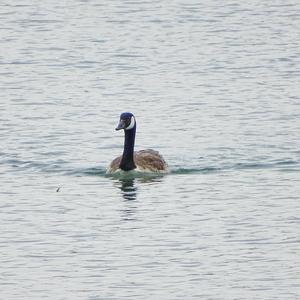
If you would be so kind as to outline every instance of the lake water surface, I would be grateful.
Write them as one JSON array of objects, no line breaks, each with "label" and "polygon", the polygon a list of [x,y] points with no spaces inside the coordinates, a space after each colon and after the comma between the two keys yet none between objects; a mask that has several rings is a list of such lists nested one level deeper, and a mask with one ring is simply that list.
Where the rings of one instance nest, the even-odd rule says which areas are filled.
[{"label": "lake water surface", "polygon": [[[13,0],[0,2],[0,234],[0,298],[8,300],[31,299],[78,299],[82,300],[157,299],[300,299],[300,1],[178,1],[55,1]],[[137,119],[136,149],[153,148],[161,152],[170,165],[171,173],[163,177],[122,179],[105,176],[106,167],[114,157],[122,153],[123,133],[113,131],[122,111],[133,111]]]}]

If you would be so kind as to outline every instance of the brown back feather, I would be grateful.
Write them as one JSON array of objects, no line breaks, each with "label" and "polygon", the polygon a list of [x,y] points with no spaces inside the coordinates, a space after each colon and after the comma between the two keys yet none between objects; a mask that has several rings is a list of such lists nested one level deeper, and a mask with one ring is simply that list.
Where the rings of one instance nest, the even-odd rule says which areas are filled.
[{"label": "brown back feather", "polygon": [[111,173],[111,172],[115,172],[118,168],[119,170],[120,162],[121,164],[122,155],[119,156],[112,161],[111,163],[108,171]]},{"label": "brown back feather", "polygon": [[134,153],[134,158],[136,165],[143,169],[147,169],[154,172],[161,171],[167,171],[168,167],[165,161],[158,151],[155,151],[151,149],[148,149],[144,150],[138,151]]},{"label": "brown back feather", "polygon": [[[159,152],[151,149],[147,149],[145,150],[135,151],[134,154],[134,161],[137,167],[149,170],[153,172],[161,172],[168,171],[168,166],[164,159],[163,158],[159,153]],[[119,169],[120,164],[122,159],[122,155],[114,159],[111,163],[108,172],[110,173],[114,172]]]}]

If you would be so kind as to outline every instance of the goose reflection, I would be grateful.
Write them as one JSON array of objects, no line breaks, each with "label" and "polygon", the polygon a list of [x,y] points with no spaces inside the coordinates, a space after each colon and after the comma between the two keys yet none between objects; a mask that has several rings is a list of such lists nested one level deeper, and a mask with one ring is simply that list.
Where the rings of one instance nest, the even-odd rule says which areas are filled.
[{"label": "goose reflection", "polygon": [[116,186],[121,190],[122,197],[124,198],[124,206],[120,209],[122,221],[133,221],[137,220],[136,211],[137,207],[136,200],[137,194],[137,190],[136,183],[134,178],[128,178],[126,179],[120,179],[116,182]]},{"label": "goose reflection", "polygon": [[124,199],[129,201],[132,200],[136,200],[137,194],[137,188],[135,183],[135,179],[131,178],[127,179],[119,179],[120,186],[119,187],[122,192],[122,195]]},{"label": "goose reflection", "polygon": [[137,215],[138,203],[137,199],[138,195],[138,190],[148,188],[146,189],[151,189],[150,185],[157,184],[162,181],[162,176],[157,176],[155,177],[150,177],[138,178],[134,177],[128,178],[113,178],[114,186],[120,189],[122,196],[124,200],[124,206],[120,210],[122,213],[122,220],[127,221],[137,221]]},{"label": "goose reflection", "polygon": [[153,183],[157,183],[162,181],[162,176],[148,177],[150,176],[146,177],[143,177],[137,178],[131,177],[133,178],[122,178],[114,179],[115,183],[114,185],[121,190],[122,195],[124,199],[124,200],[129,201],[136,200],[138,195],[138,186],[142,187]]}]

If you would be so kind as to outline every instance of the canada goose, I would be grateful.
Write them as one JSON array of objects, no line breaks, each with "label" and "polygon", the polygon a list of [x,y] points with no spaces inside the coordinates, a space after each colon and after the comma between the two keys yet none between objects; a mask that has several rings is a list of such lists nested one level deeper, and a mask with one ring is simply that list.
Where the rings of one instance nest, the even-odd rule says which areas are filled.
[{"label": "canada goose", "polygon": [[116,130],[124,129],[125,134],[125,138],[123,154],[112,161],[108,169],[107,168],[107,173],[110,174],[118,172],[135,170],[139,172],[154,173],[167,173],[169,172],[167,164],[163,158],[158,152],[151,149],[142,150],[138,151],[134,151],[134,147],[136,130],[136,122],[135,118],[133,114],[129,112],[125,112],[120,115],[120,120]]}]

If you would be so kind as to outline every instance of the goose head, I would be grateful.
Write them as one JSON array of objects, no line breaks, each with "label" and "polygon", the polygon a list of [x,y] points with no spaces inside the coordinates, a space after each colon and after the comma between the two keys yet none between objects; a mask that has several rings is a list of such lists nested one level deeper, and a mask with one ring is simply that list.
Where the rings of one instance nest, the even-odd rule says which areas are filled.
[{"label": "goose head", "polygon": [[133,114],[129,112],[125,112],[120,115],[119,125],[114,129],[119,130],[123,129],[125,130],[129,130],[134,128],[136,124],[135,118]]}]

